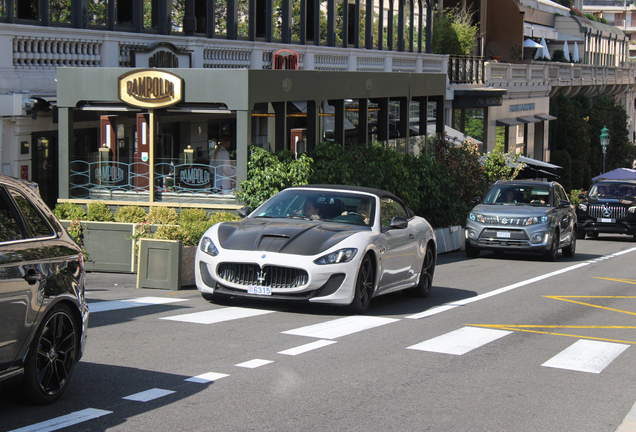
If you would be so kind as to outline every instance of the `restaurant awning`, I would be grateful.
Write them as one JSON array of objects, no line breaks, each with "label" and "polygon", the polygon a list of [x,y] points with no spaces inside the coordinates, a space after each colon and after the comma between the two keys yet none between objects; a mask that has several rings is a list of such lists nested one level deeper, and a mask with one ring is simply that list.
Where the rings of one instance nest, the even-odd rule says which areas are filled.
[{"label": "restaurant awning", "polygon": [[535,116],[521,116],[516,119],[523,123],[533,123],[541,121],[540,119],[539,119]]},{"label": "restaurant awning", "polygon": [[507,126],[505,127],[515,126],[523,124],[523,123],[515,118],[511,118],[507,119],[502,119],[496,120],[496,126]]},{"label": "restaurant awning", "polygon": [[537,117],[539,119],[544,121],[548,121],[557,119],[557,117],[547,114],[536,114],[535,117]]}]

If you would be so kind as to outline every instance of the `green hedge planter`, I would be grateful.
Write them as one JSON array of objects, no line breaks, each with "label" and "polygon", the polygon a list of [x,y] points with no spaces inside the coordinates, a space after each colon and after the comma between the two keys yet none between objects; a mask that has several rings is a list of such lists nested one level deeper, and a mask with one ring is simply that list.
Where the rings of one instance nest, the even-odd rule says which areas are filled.
[{"label": "green hedge planter", "polygon": [[139,257],[137,276],[137,288],[149,288],[171,290],[177,290],[195,286],[194,273],[194,258],[197,246],[182,246],[181,240],[162,240],[147,238],[140,238]]}]

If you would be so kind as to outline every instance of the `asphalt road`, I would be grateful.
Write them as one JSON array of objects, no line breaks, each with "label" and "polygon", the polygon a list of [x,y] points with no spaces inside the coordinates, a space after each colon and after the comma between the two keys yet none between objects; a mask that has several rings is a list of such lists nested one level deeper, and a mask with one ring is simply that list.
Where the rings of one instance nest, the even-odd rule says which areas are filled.
[{"label": "asphalt road", "polygon": [[135,288],[135,275],[89,273],[87,296],[91,306],[89,343],[66,394],[53,406],[35,407],[21,405],[0,392],[0,430],[129,431],[614,431],[629,432],[636,395],[636,340],[635,243],[625,236],[606,236],[596,240],[579,241],[576,256],[550,263],[535,255],[483,253],[480,259],[467,259],[462,252],[439,255],[432,294],[426,299],[414,299],[398,293],[376,298],[366,316],[350,316],[345,310],[326,306],[234,300],[218,305],[204,301],[195,289],[175,292]]}]

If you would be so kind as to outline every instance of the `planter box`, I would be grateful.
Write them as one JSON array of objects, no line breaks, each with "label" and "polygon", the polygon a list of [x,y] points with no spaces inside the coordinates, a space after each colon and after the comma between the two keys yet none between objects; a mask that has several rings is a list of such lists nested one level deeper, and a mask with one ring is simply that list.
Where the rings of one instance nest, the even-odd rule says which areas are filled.
[{"label": "planter box", "polygon": [[194,273],[194,259],[197,246],[182,246],[180,240],[162,240],[141,238],[139,248],[139,258],[137,274],[137,288],[150,288],[172,290],[178,290],[195,284]]},{"label": "planter box", "polygon": [[435,231],[437,242],[437,252],[438,254],[450,252],[462,249],[464,241],[464,229],[460,226],[452,226],[450,227],[434,229]]},{"label": "planter box", "polygon": [[[134,224],[129,223],[107,222],[98,222],[80,221],[83,232],[83,246],[86,251],[85,264],[86,271],[129,273],[135,273],[132,269],[133,253],[132,231]],[[63,226],[68,229],[71,221],[62,221]]]}]

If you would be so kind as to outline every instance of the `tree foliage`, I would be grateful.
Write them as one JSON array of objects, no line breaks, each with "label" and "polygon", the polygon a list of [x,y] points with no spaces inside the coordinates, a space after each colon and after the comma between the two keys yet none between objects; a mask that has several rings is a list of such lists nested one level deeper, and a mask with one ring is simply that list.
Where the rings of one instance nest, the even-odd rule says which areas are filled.
[{"label": "tree foliage", "polygon": [[471,55],[479,30],[477,25],[472,23],[472,12],[458,7],[454,8],[448,8],[442,11],[436,9],[434,13],[433,52],[437,54],[466,55]]},{"label": "tree foliage", "polygon": [[487,184],[491,185],[496,181],[504,179],[512,180],[516,178],[524,167],[523,163],[518,161],[520,154],[514,153],[512,149],[508,152],[504,152],[504,143],[498,140],[493,150],[484,156],[484,167]]}]

